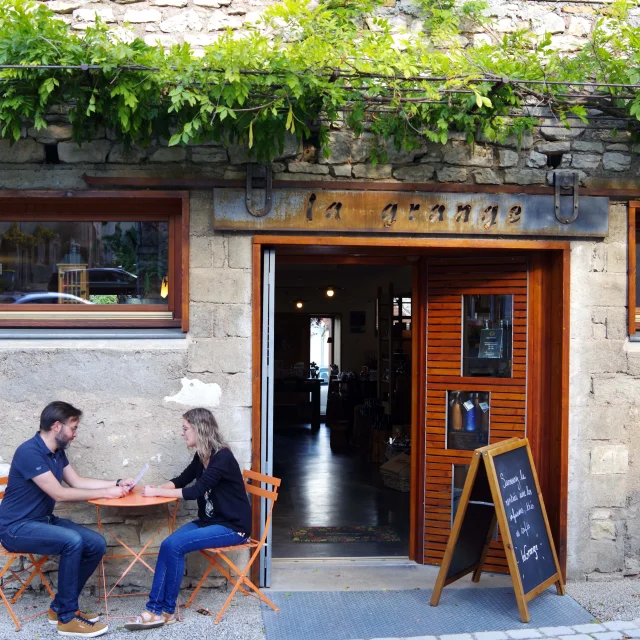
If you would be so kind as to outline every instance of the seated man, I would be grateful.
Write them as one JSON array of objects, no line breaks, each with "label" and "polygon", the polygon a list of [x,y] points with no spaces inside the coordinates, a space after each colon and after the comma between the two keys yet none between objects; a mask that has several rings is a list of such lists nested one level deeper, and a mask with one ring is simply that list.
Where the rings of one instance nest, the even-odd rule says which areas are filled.
[{"label": "seated man", "polygon": [[[55,401],[46,406],[40,417],[40,430],[30,439],[19,446],[14,455],[4,498],[0,504],[0,542],[7,551],[59,556],[58,591],[49,611],[49,623],[57,625],[59,635],[85,637],[96,637],[108,632],[108,625],[99,622],[97,616],[86,614],[78,609],[78,597],[83,587],[98,565],[106,550],[106,542],[101,535],[71,521],[52,515],[56,501],[67,502],[83,501],[96,498],[118,498],[126,493],[133,480],[110,481],[81,477],[69,464],[65,450],[75,438],[82,411],[65,402]],[[68,486],[62,486],[62,479]]]}]

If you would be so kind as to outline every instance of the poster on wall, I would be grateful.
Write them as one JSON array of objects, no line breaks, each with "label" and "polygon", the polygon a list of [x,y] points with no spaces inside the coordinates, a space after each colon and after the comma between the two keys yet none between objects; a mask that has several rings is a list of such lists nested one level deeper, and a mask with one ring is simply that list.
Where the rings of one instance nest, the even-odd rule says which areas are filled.
[{"label": "poster on wall", "polygon": [[350,311],[350,333],[359,334],[365,333],[366,321],[366,311]]}]

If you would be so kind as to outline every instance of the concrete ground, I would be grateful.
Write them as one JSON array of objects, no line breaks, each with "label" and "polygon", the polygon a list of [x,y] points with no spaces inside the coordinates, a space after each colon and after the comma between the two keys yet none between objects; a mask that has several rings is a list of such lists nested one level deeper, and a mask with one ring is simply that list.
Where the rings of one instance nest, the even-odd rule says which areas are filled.
[{"label": "concrete ground", "polygon": [[[219,625],[214,625],[214,618],[197,613],[195,608],[180,611],[184,622],[161,628],[136,632],[127,631],[122,626],[128,620],[114,619],[109,621],[110,631],[102,637],[117,640],[133,640],[137,638],[148,640],[195,640],[216,638],[216,640],[265,640],[265,635],[259,602],[255,598],[241,597],[235,598]],[[46,615],[22,622],[22,631],[16,634],[13,622],[0,602],[0,640],[43,640],[58,638],[57,628],[47,622]],[[135,616],[143,609],[146,599],[140,596],[114,598],[109,604],[110,614],[116,616]],[[49,598],[45,595],[37,595],[29,594],[20,599],[13,607],[19,617],[31,616],[49,607]],[[227,596],[223,590],[204,590],[198,600],[201,605],[214,612],[218,612]],[[104,612],[104,608],[96,604],[96,599],[91,597],[82,597],[79,605],[86,610]]]}]

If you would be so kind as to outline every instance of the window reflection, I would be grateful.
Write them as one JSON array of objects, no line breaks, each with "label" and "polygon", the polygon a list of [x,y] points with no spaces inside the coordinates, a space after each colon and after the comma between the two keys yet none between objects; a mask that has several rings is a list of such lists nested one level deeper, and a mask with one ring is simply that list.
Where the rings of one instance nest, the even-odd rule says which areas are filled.
[{"label": "window reflection", "polygon": [[0,222],[0,304],[168,304],[168,222],[100,222],[94,221],[26,222]]}]

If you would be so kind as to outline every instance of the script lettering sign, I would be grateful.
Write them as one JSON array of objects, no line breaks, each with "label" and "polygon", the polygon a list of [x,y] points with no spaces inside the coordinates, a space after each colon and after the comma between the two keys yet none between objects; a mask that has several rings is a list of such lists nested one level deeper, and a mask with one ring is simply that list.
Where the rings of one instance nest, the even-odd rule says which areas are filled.
[{"label": "script lettering sign", "polygon": [[[507,236],[605,237],[608,233],[608,199],[601,197],[580,197],[577,220],[565,225],[556,217],[553,195],[500,194],[468,194],[421,192],[313,190],[280,188],[273,191],[273,203],[269,214],[262,217],[253,216],[247,209],[245,190],[235,188],[216,188],[214,192],[213,227],[220,230],[253,231],[301,231],[323,233],[384,233]],[[561,197],[560,217],[570,218],[573,213],[573,198]],[[257,190],[253,196],[259,202],[262,192]]]},{"label": "script lettering sign", "polygon": [[478,583],[497,524],[499,529],[513,584],[521,619],[526,623],[530,619],[527,602],[555,584],[558,595],[564,595],[564,585],[529,445],[527,439],[514,438],[475,450],[431,600],[431,606],[438,606],[443,587],[472,572],[474,581]]}]

